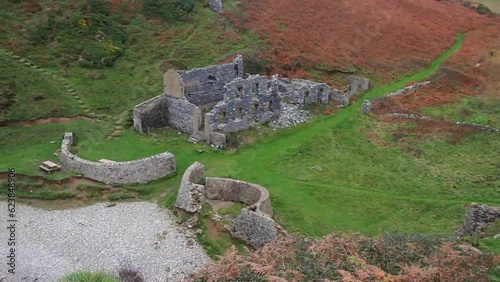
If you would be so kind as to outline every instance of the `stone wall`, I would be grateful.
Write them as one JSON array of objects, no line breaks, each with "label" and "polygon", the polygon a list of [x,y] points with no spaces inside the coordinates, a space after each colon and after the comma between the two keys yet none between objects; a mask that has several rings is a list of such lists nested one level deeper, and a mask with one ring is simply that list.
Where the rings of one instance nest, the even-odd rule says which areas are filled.
[{"label": "stone wall", "polygon": [[212,111],[206,114],[207,125],[210,130],[220,130],[224,132],[236,132],[247,129],[254,123],[266,123],[279,115],[281,99],[277,91],[277,83],[278,81],[276,77],[271,78],[255,75],[244,79],[238,78],[227,84],[224,88],[224,100],[216,104]]},{"label": "stone wall", "polygon": [[232,231],[233,236],[240,238],[249,242],[252,246],[256,247],[260,247],[266,244],[271,242],[276,239],[277,235],[275,223],[270,217],[266,215],[261,212],[255,211],[250,210],[249,208],[244,208],[241,212],[237,219],[236,219],[234,227]]},{"label": "stone wall", "polygon": [[210,10],[215,12],[220,13],[223,11],[222,8],[222,1],[220,0],[209,0],[209,8]]},{"label": "stone wall", "polygon": [[211,177],[207,177],[205,185],[205,196],[207,199],[239,202],[248,206],[241,210],[240,214],[237,218],[231,233],[235,236],[250,243],[253,247],[259,247],[274,240],[277,235],[274,221],[272,219],[273,212],[268,191],[259,185],[237,180]]},{"label": "stone wall", "polygon": [[218,102],[223,100],[224,88],[227,84],[237,78],[241,78],[243,74],[243,61],[241,56],[238,56],[232,63],[210,66],[202,68],[198,68],[187,71],[177,71],[181,81],[186,99],[191,103],[198,106]]},{"label": "stone wall", "polygon": [[73,133],[65,133],[61,145],[61,149],[59,153],[59,159],[64,167],[72,171],[82,174],[86,177],[100,182],[122,184],[143,183],[161,178],[176,172],[175,156],[169,152],[165,152],[157,155],[137,160],[124,162],[102,163],[85,160],[70,152],[73,141]]},{"label": "stone wall", "polygon": [[196,106],[191,103],[184,97],[179,98],[170,96],[166,96],[166,112],[167,117],[168,125],[183,132],[189,133],[189,134],[193,133],[194,117],[194,113]]},{"label": "stone wall", "polygon": [[210,132],[230,133],[248,129],[255,125],[271,122],[275,128],[287,127],[306,121],[309,116],[302,110],[304,105],[317,103],[328,104],[333,101],[343,106],[348,105],[350,98],[360,90],[364,91],[369,88],[369,80],[362,77],[348,76],[349,86],[346,91],[333,90],[325,83],[319,83],[309,80],[280,78],[276,75],[268,77],[253,74],[243,79],[243,60],[241,56],[237,56],[231,63],[211,66],[184,71],[169,70],[164,75],[164,94],[138,105],[134,111],[134,125],[136,129],[142,132],[151,128],[161,127],[167,125],[189,134],[192,142],[207,140],[210,144]]},{"label": "stone wall", "polygon": [[163,127],[168,125],[167,104],[167,95],[164,94],[153,98],[138,105],[134,108],[133,113],[134,128],[142,133],[155,128]]},{"label": "stone wall", "polygon": [[291,80],[287,79],[279,79],[278,91],[284,102],[291,104],[300,104],[300,105],[317,103],[326,104],[329,102],[330,91],[330,87],[325,83],[318,83],[313,81],[300,79],[295,79]]},{"label": "stone wall", "polygon": [[349,76],[346,78],[349,83],[348,92],[347,90],[347,95],[349,99],[356,95],[359,92],[363,91],[367,91],[369,88],[369,81],[367,78],[355,76]]},{"label": "stone wall", "polygon": [[235,236],[250,243],[253,247],[258,247],[270,242],[276,238],[277,234],[274,221],[272,219],[273,212],[268,191],[263,187],[259,185],[237,180],[212,177],[207,177],[203,186],[203,179],[204,167],[199,163],[195,163],[186,170],[183,176],[177,198],[174,206],[192,213],[201,211],[202,204],[206,199],[239,202],[247,205],[236,219],[234,225],[230,231]]},{"label": "stone wall", "polygon": [[179,208],[191,213],[200,212],[204,201],[204,185],[203,187],[204,166],[196,161],[195,163],[188,168],[185,172],[182,178],[177,198],[174,204],[175,207]]},{"label": "stone wall", "polygon": [[473,203],[467,207],[466,212],[464,216],[462,225],[458,233],[459,236],[473,236],[476,230],[476,229],[480,232],[488,225],[494,222],[498,219],[500,220],[500,207],[493,207],[485,205],[481,205]]},{"label": "stone wall", "polygon": [[259,185],[237,180],[231,179],[212,177],[207,177],[205,185],[205,195],[207,199],[229,201],[242,203],[250,207],[255,210],[258,210],[272,217],[273,213],[269,193],[265,188]]}]

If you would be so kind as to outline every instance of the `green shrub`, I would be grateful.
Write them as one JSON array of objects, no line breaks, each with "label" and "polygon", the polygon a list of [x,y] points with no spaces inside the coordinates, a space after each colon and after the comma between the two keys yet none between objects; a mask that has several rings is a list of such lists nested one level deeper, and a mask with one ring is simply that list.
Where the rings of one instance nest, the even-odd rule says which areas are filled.
[{"label": "green shrub", "polygon": [[111,275],[105,273],[99,272],[100,273],[82,272],[77,272],[70,274],[61,279],[59,282],[118,282],[120,281],[116,279]]},{"label": "green shrub", "polygon": [[481,4],[477,6],[476,11],[477,12],[480,14],[491,14],[492,12],[488,7],[483,4]]},{"label": "green shrub", "polygon": [[172,22],[179,21],[186,17],[189,13],[193,11],[195,4],[194,0],[143,0],[143,15],[159,18],[164,20],[168,22]]}]

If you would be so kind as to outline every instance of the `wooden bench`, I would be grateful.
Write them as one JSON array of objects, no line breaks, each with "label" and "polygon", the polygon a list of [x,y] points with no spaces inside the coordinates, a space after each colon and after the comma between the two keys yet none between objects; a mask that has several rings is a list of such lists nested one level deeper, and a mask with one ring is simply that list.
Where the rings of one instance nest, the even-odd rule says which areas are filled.
[{"label": "wooden bench", "polygon": [[61,166],[54,163],[50,161],[45,161],[38,167],[42,170],[48,173],[61,169]]}]

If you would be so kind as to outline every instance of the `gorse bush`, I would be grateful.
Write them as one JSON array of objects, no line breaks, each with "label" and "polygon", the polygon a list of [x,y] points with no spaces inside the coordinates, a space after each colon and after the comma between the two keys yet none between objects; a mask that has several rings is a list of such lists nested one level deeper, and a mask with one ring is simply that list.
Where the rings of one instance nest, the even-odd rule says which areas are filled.
[{"label": "gorse bush", "polygon": [[195,4],[195,0],[143,0],[142,2],[144,15],[162,19],[168,22],[172,22],[179,21],[185,18],[188,14],[194,10]]},{"label": "gorse bush", "polygon": [[37,17],[33,22],[28,24],[28,35],[32,43],[36,45],[50,45],[54,52],[54,55],[64,58],[65,64],[73,64],[78,63],[80,66],[94,68],[110,67],[124,52],[124,44],[128,37],[126,32],[122,30],[110,15],[111,2],[103,0],[90,0],[80,2],[77,6],[73,5],[65,8],[49,10],[45,16]]},{"label": "gorse bush", "polygon": [[[469,246],[446,242],[439,239],[431,239],[419,236],[409,236],[393,234],[376,238],[368,238],[358,234],[331,234],[319,240],[295,239],[288,239],[274,242],[254,251],[246,250],[245,254],[239,254],[234,246],[216,262],[208,265],[193,277],[193,281],[314,281],[485,281],[489,281],[488,273],[494,273],[495,267],[500,261],[499,256],[492,254],[485,254]],[[242,277],[252,277],[246,280]]]}]

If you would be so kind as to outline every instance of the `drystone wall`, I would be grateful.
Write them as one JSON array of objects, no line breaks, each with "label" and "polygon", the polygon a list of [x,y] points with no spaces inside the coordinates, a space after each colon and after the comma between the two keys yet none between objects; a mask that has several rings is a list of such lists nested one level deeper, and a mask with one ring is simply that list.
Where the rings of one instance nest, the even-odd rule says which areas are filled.
[{"label": "drystone wall", "polygon": [[203,178],[204,168],[202,164],[196,162],[187,169],[183,176],[177,198],[174,206],[192,213],[200,212],[202,205],[207,199],[239,202],[247,205],[236,219],[231,231],[233,235],[246,241],[256,248],[272,241],[277,237],[277,233],[274,222],[272,219],[273,212],[269,194],[264,187],[254,184],[236,180],[223,178],[207,177],[203,186]]},{"label": "drystone wall", "polygon": [[480,233],[487,225],[491,224],[497,220],[500,220],[500,207],[493,207],[485,205],[481,205],[473,203],[467,207],[466,211],[461,228],[458,232],[458,236],[473,236],[477,229]]},{"label": "drystone wall", "polygon": [[204,167],[201,163],[195,162],[185,172],[182,178],[179,191],[178,196],[174,205],[176,207],[184,210],[191,213],[200,212],[204,201],[204,187],[203,183],[204,179]]},{"label": "drystone wall", "polygon": [[268,191],[263,187],[258,185],[237,180],[211,177],[207,177],[205,185],[205,197],[209,199],[239,202],[243,203],[248,206],[243,209],[236,220],[231,233],[235,236],[249,242],[252,246],[257,247],[261,246],[274,240],[277,235],[274,221],[272,219],[273,212]]},{"label": "drystone wall", "polygon": [[210,66],[202,68],[198,68],[187,71],[179,71],[177,72],[180,78],[184,91],[184,95],[189,102],[197,106],[209,104],[223,100],[224,88],[227,84],[237,78],[241,78],[243,74],[243,61],[241,56],[238,56],[232,63]]},{"label": "drystone wall", "polygon": [[163,127],[168,125],[167,104],[167,95],[164,94],[153,98],[138,105],[134,108],[133,113],[134,128],[138,131],[142,133],[151,129]]},{"label": "drystone wall", "polygon": [[72,171],[82,174],[86,177],[94,180],[110,184],[111,183],[122,184],[143,183],[161,178],[176,172],[175,156],[169,152],[165,152],[157,155],[137,160],[124,162],[102,163],[89,161],[81,158],[71,152],[71,148],[74,139],[72,133],[65,133],[61,144],[61,148],[59,154],[59,159],[64,167]]},{"label": "drystone wall", "polygon": [[167,110],[166,108],[167,121],[168,125],[183,132],[189,133],[189,134],[193,133],[194,116],[193,116],[196,106],[188,101],[185,97],[177,98],[178,97],[167,96],[166,99]]},{"label": "drystone wall", "polygon": [[253,210],[258,210],[270,216],[274,215],[273,214],[269,193],[265,188],[259,185],[237,180],[231,179],[212,177],[207,177],[205,185],[205,196],[207,199],[228,201],[243,203]]}]

